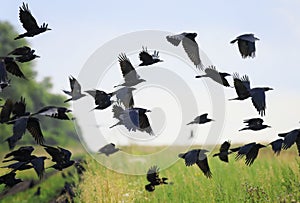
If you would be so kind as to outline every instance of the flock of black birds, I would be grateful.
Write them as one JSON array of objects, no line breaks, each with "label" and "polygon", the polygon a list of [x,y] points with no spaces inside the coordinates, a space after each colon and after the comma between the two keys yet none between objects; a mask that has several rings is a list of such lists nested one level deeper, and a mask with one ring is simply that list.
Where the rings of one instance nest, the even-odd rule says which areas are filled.
[{"label": "flock of black birds", "polygon": [[[110,93],[96,89],[84,91],[94,98],[96,107],[91,110],[102,110],[112,106],[113,117],[118,121],[109,128],[122,125],[130,131],[137,131],[145,132],[152,136],[155,136],[146,113],[151,112],[147,109],[136,107],[133,98],[133,93],[136,89],[134,86],[146,81],[140,77],[128,58],[125,53],[121,53],[118,57],[118,61],[120,66],[122,75],[124,79],[124,83],[114,86],[114,88],[120,88]],[[62,170],[74,164],[74,160],[70,160],[71,156],[71,152],[60,147],[52,147],[44,144],[44,138],[40,126],[38,116],[49,116],[53,118],[65,120],[70,120],[66,113],[71,112],[65,107],[47,106],[33,113],[26,112],[26,107],[25,98],[21,97],[20,101],[13,102],[11,99],[7,99],[2,107],[0,118],[1,124],[9,124],[13,125],[13,135],[6,139],[11,150],[15,147],[17,141],[21,139],[27,129],[31,134],[39,145],[42,145],[55,163],[52,167],[58,170]],[[194,76],[197,78],[202,78],[207,77],[225,87],[231,87],[226,77],[233,76],[233,82],[237,97],[229,100],[244,100],[251,98],[253,105],[261,117],[265,116],[266,104],[266,97],[265,92],[273,89],[269,87],[251,87],[249,77],[246,75],[240,77],[238,73],[229,74],[224,72],[220,72],[212,65],[205,68],[200,58],[200,54],[198,45],[195,39],[198,35],[195,33],[184,33],[170,36],[166,36],[166,40],[176,47],[181,43],[188,57],[196,68],[200,71],[205,71],[204,75]],[[34,168],[40,178],[44,175],[44,161],[47,157],[38,157],[31,154],[35,148],[29,146],[25,146],[9,153],[4,158],[13,157],[3,162],[14,161],[18,161],[5,167],[12,169],[11,172],[0,177],[0,184],[3,183],[10,187],[22,181],[15,178],[16,171]],[[0,70],[0,86],[2,90],[10,84],[7,73],[8,72],[20,78],[27,79],[18,66],[18,62],[22,63],[30,61],[38,57],[30,47],[21,47],[14,50],[4,57],[1,57]],[[214,154],[213,157],[218,156],[221,161],[228,162],[228,154],[236,153],[235,159],[238,160],[245,156],[245,164],[251,166],[258,155],[259,149],[267,146],[254,142],[235,148],[230,148],[231,144],[229,141],[225,141],[221,146],[218,153]],[[23,37],[31,37],[50,30],[45,23],[39,27],[27,6],[24,2],[19,12],[20,20],[26,31],[14,39],[19,39]],[[207,178],[213,177],[208,164],[207,154],[208,150],[202,149],[193,149],[185,153],[181,153],[177,156],[184,159],[186,167],[197,164]],[[300,129],[296,129],[286,133],[279,134],[280,138],[270,143],[274,152],[278,155],[282,149],[286,150],[296,143],[300,157]],[[255,45],[255,41],[260,40],[252,34],[244,34],[231,41],[230,43],[238,43],[239,51],[243,59],[249,57],[254,58],[256,50]],[[167,184],[167,178],[159,178],[159,167],[153,166],[147,171],[147,179],[150,183],[145,186],[145,189],[150,192],[154,191],[156,186],[163,184]],[[75,101],[88,95],[82,93],[80,83],[72,76],[69,77],[71,91],[64,90],[64,93],[71,97],[64,102]],[[140,66],[148,66],[164,61],[159,58],[159,52],[149,53],[146,47],[142,47],[142,51],[138,54],[141,61]],[[256,131],[271,127],[263,124],[263,118],[252,118],[244,121],[246,127],[240,130],[252,130]],[[111,143],[102,147],[98,152],[108,156],[121,150]],[[215,120],[208,118],[208,114],[202,114],[186,125],[195,124],[202,124]],[[116,101],[111,100],[115,97]]]}]

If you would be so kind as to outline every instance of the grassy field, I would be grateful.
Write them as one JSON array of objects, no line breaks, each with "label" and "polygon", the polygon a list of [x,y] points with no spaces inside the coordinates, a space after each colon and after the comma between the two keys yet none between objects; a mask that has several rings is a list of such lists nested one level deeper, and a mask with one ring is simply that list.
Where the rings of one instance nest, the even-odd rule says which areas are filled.
[{"label": "grassy field", "polygon": [[[291,150],[283,151],[277,158],[269,148],[263,149],[254,163],[251,167],[245,165],[244,160],[234,161],[234,155],[230,155],[230,162],[227,164],[209,155],[209,164],[213,175],[213,179],[207,179],[197,166],[186,167],[183,160],[179,160],[172,166],[160,172],[160,176],[164,176],[169,178],[169,182],[173,182],[173,184],[157,186],[154,192],[150,193],[145,191],[144,187],[147,182],[145,175],[141,176],[128,175],[120,174],[106,168],[90,157],[87,157],[87,171],[84,176],[84,180],[79,185],[77,189],[77,201],[80,202],[189,202],[187,203],[196,202],[300,202],[300,159],[294,146]],[[136,166],[144,168],[145,174],[150,166],[147,163]],[[125,168],[127,164],[125,160],[123,164]],[[111,157],[107,158],[103,157],[109,161]]]}]

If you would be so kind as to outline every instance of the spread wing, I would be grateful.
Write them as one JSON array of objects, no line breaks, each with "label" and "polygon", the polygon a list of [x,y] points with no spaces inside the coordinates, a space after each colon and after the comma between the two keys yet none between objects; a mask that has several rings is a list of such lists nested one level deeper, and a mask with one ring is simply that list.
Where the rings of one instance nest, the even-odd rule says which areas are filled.
[{"label": "spread wing", "polygon": [[265,99],[265,92],[262,90],[254,88],[250,92],[252,98],[252,102],[254,106],[262,117],[263,116],[265,115],[266,104]]},{"label": "spread wing", "polygon": [[149,122],[149,120],[146,114],[141,114],[143,115],[139,115],[139,126],[142,130],[147,132],[148,134],[153,135],[153,132]]},{"label": "spread wing", "polygon": [[22,7],[20,7],[19,16],[21,22],[25,30],[28,31],[34,30],[39,28],[39,27],[35,19],[32,15],[28,7],[28,4],[23,3]]},{"label": "spread wing", "polygon": [[172,45],[177,46],[178,46],[181,41],[182,41],[185,36],[185,33],[181,33],[183,34],[173,35],[171,35],[166,37],[167,41],[171,43]]},{"label": "spread wing", "polygon": [[124,55],[123,53],[119,55],[119,62],[121,69],[122,74],[126,82],[128,82],[133,81],[138,79],[139,77],[136,72],[130,61],[125,54]]},{"label": "spread wing", "polygon": [[28,120],[27,125],[27,129],[31,134],[34,138],[37,143],[41,145],[42,144],[44,143],[44,138],[40,127],[39,120],[37,118],[31,117]]},{"label": "spread wing", "polygon": [[142,50],[139,54],[139,58],[142,62],[146,62],[151,61],[153,60],[152,56],[149,54],[146,48],[144,49],[143,47],[143,52]]},{"label": "spread wing", "polygon": [[199,49],[198,45],[194,39],[191,39],[187,37],[184,37],[182,41],[182,44],[185,51],[190,59],[196,67],[201,69],[202,71],[203,67],[202,62],[201,62],[199,53]]}]

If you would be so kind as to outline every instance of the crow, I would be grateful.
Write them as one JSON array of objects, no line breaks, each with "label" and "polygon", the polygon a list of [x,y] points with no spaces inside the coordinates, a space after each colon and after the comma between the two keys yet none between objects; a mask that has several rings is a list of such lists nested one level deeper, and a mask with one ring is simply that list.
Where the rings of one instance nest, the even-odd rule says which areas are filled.
[{"label": "crow", "polygon": [[62,148],[58,146],[57,148],[50,146],[46,145],[42,145],[48,154],[52,157],[52,161],[57,163],[51,166],[50,167],[60,171],[73,165],[75,162],[74,160],[70,160],[72,154],[69,150]]},{"label": "crow", "polygon": [[255,45],[255,41],[260,39],[254,37],[254,34],[244,34],[239,36],[235,39],[230,42],[231,43],[233,44],[234,43],[237,41],[238,43],[238,47],[241,54],[242,58],[252,57],[253,59],[255,56],[255,52],[256,50]]},{"label": "crow", "polygon": [[266,128],[270,128],[272,126],[264,125],[263,122],[264,122],[263,119],[259,118],[251,118],[253,119],[248,119],[244,120],[244,123],[247,123],[247,127],[240,129],[239,131],[247,130],[251,130],[256,131],[261,130]]},{"label": "crow", "polygon": [[229,162],[228,157],[228,155],[232,153],[233,152],[229,149],[231,145],[232,144],[228,141],[226,141],[220,146],[219,153],[214,154],[213,157],[218,156],[220,160],[228,163]]},{"label": "crow", "polygon": [[26,31],[25,33],[21,34],[15,38],[15,40],[20,39],[24,37],[32,37],[39,34],[47,31],[52,29],[48,28],[48,24],[43,23],[41,27],[39,27],[35,19],[32,15],[28,7],[28,4],[23,3],[22,7],[20,7],[19,13],[19,17],[21,22],[23,26]]},{"label": "crow", "polygon": [[8,78],[7,73],[6,66],[4,62],[4,60],[0,59],[0,92],[2,92],[4,88],[8,87],[9,85],[10,87],[10,80]]},{"label": "crow", "polygon": [[212,119],[207,118],[208,114],[209,113],[204,113],[206,114],[203,114],[199,116],[198,116],[191,122],[186,125],[195,124],[203,124],[211,121],[215,121]]},{"label": "crow", "polygon": [[204,70],[206,74],[204,75],[200,75],[195,77],[195,78],[199,78],[208,77],[215,81],[216,82],[220,84],[226,86],[224,87],[228,87],[230,86],[226,78],[224,77],[228,76],[232,76],[231,75],[227,73],[219,72],[216,70],[215,66],[210,66]]},{"label": "crow", "polygon": [[98,151],[99,154],[106,154],[104,155],[108,156],[119,151],[120,151],[120,149],[115,147],[115,144],[114,143],[110,143],[100,148]]},{"label": "crow", "polygon": [[22,179],[17,179],[15,178],[16,174],[15,172],[10,172],[10,173],[3,175],[0,177],[0,184],[5,184],[6,187],[12,187],[17,184],[24,181],[20,180]]},{"label": "crow", "polygon": [[133,87],[127,87],[125,86],[115,91],[113,94],[116,96],[118,104],[120,104],[122,103],[126,109],[128,108],[132,108],[134,105],[134,101],[132,91],[133,91],[137,89]]},{"label": "crow", "polygon": [[146,177],[147,179],[150,183],[146,185],[145,184],[145,189],[149,192],[153,192],[155,190],[155,186],[157,186],[163,184],[169,184],[166,181],[169,179],[165,177],[161,178],[159,178],[159,168],[155,165],[148,169],[147,175]]},{"label": "crow", "polygon": [[252,143],[247,144],[241,147],[235,148],[230,150],[234,151],[233,152],[237,151],[237,155],[236,155],[235,159],[238,160],[245,156],[246,156],[245,163],[246,165],[251,166],[255,160],[257,158],[258,154],[260,148],[266,147],[266,146],[259,143],[252,142]]},{"label": "crow", "polygon": [[296,143],[298,151],[299,157],[300,155],[300,129],[296,129],[286,133],[281,133],[277,135],[280,137],[284,137],[284,139],[282,145],[282,149],[286,150],[291,147],[294,143]]},{"label": "crow", "polygon": [[158,51],[154,51],[154,54],[152,55],[149,54],[147,48],[148,47],[142,47],[143,50],[139,53],[139,58],[142,62],[142,63],[138,65],[141,66],[146,66],[154,64],[154,63],[163,62],[163,60],[160,60],[159,57],[159,53]]},{"label": "crow", "polygon": [[68,102],[72,100],[74,101],[79,99],[87,95],[81,93],[81,86],[78,82],[73,76],[69,76],[70,88],[71,86],[71,91],[69,91],[63,90],[64,93],[72,97],[64,101],[64,103]]},{"label": "crow", "polygon": [[[29,160],[30,160],[31,156],[31,154],[34,150],[35,149],[31,146],[24,146],[20,147],[20,148],[5,155],[4,159],[7,159],[2,161],[2,162],[17,161],[21,162],[25,162]],[[10,158],[8,157],[14,157],[10,159],[8,159],[6,158]]]},{"label": "crow", "polygon": [[274,141],[273,141],[270,143],[268,144],[272,146],[272,149],[274,153],[278,156],[280,153],[282,148],[283,140],[284,139],[278,139]]},{"label": "crow", "polygon": [[95,105],[98,105],[92,110],[97,109],[102,110],[107,108],[114,102],[110,100],[113,95],[113,93],[106,93],[105,91],[97,90],[87,90],[89,91],[84,91],[94,97],[95,101]]},{"label": "crow", "polygon": [[33,114],[31,115],[42,115],[62,120],[70,120],[70,119],[66,113],[68,113],[72,111],[70,110],[65,107],[50,106],[46,106],[40,109],[40,110]]}]

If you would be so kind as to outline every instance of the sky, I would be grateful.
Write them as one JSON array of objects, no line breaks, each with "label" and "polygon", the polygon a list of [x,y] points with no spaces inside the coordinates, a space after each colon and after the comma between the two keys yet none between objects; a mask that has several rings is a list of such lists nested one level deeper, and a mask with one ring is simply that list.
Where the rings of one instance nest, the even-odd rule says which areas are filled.
[{"label": "sky", "polygon": [[[273,127],[257,132],[237,132],[244,127],[242,120],[259,116],[249,100],[241,102],[227,102],[228,98],[236,97],[233,89],[224,89],[224,119],[221,123],[217,142],[222,142],[229,139],[234,143],[243,143],[251,141],[261,141],[266,142],[276,140],[278,133],[285,132],[299,127],[300,103],[299,86],[300,88],[299,71],[300,57],[298,57],[300,44],[300,14],[298,10],[300,2],[296,0],[273,0],[244,2],[240,1],[187,1],[183,2],[154,0],[150,2],[132,1],[113,2],[109,1],[67,1],[35,1],[25,1],[39,24],[46,22],[52,30],[32,38],[27,38],[31,46],[41,58],[36,60],[35,69],[38,73],[38,81],[44,77],[50,76],[54,85],[52,92],[62,93],[61,89],[69,89],[68,75],[78,77],[84,67],[97,51],[102,46],[125,34],[148,30],[153,30],[172,33],[191,32],[198,32],[197,41],[200,48],[210,60],[206,65],[212,64],[216,66],[218,70],[230,73],[237,72],[241,75],[248,74],[252,87],[273,87],[273,91],[267,92],[267,110],[264,119],[266,124]],[[177,108],[176,98],[180,98],[186,92],[180,91],[181,85],[177,82],[172,90],[179,89],[178,96],[159,89],[141,91],[136,94],[136,104],[151,109],[156,116],[175,120],[166,125],[152,120],[154,131],[160,132],[161,136],[148,142],[152,144],[173,144],[174,134],[178,134],[178,128],[172,128],[176,122],[185,122],[189,120],[175,119],[176,116],[182,114],[183,109]],[[179,61],[165,60],[161,66],[174,68],[183,79],[190,87],[197,102],[198,111],[190,109],[190,120],[202,113],[217,114],[212,105],[210,94],[205,86],[207,81],[195,81],[195,72],[183,68],[187,65]],[[96,117],[98,129],[103,134],[108,135],[106,140],[120,143],[131,143],[130,139],[117,131],[109,131],[108,127],[115,121],[110,117],[111,109],[104,111],[89,114]],[[253,33],[260,39],[256,44],[257,51],[255,58],[242,59],[238,51],[237,45],[228,43],[239,35],[245,33]],[[11,22],[19,33],[25,32],[18,19],[18,7],[22,5],[22,1],[13,1],[5,0],[1,6],[0,20]],[[204,126],[187,127],[178,143],[185,143],[191,129],[199,132],[194,143],[206,143],[208,132],[217,124],[208,124]],[[111,76],[105,78],[108,82],[100,87],[84,87],[87,88],[104,88],[108,91],[114,90],[106,84],[111,84],[115,81],[122,81],[118,68],[116,55],[111,67],[116,72],[110,72]],[[97,135],[91,135],[88,129],[84,133],[84,139],[90,148],[96,150],[102,141],[95,141]],[[130,57],[134,65],[139,63],[136,51]],[[169,55],[162,50],[161,59],[168,59]],[[150,98],[151,91],[159,95],[155,100]],[[119,47],[119,53],[124,52],[129,48]],[[82,102],[92,102],[90,97],[85,97]],[[120,134],[113,138],[110,134]],[[90,128],[94,128],[94,124],[90,124]],[[153,50],[157,47],[148,47]],[[98,61],[104,56],[100,55]],[[133,143],[139,142],[133,139]],[[145,44],[141,43],[140,48]],[[167,43],[160,46],[167,46]]]}]

